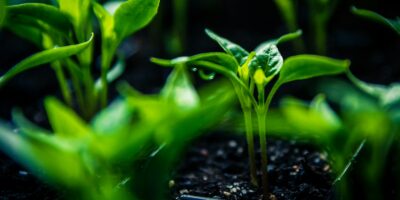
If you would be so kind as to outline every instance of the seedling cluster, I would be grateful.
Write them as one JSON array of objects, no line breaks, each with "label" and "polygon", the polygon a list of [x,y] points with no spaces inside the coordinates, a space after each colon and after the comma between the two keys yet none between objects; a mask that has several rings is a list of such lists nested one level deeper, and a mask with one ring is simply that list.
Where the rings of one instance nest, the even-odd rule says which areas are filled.
[{"label": "seedling cluster", "polygon": [[[155,94],[143,94],[125,82],[119,83],[116,88],[120,96],[110,104],[109,85],[123,74],[125,67],[125,56],[117,50],[124,40],[147,26],[156,15],[160,5],[160,0],[141,0],[111,1],[104,4],[94,0],[56,0],[52,4],[38,3],[26,3],[10,5],[0,0],[0,27],[9,31],[35,45],[40,51],[20,61],[0,75],[0,90],[12,83],[14,77],[31,69],[49,65],[56,75],[63,102],[54,97],[46,97],[44,101],[49,127],[43,128],[30,121],[19,108],[12,111],[12,122],[0,121],[0,149],[36,176],[64,191],[69,199],[105,200],[118,199],[168,199],[168,181],[185,151],[197,137],[230,116],[226,114],[234,110],[235,100],[240,104],[243,124],[238,130],[245,133],[249,163],[249,181],[255,187],[263,188],[262,199],[269,199],[271,193],[268,176],[267,135],[306,140],[326,151],[334,169],[332,187],[336,187],[343,198],[350,198],[348,175],[365,148],[372,152],[362,163],[369,163],[365,168],[365,186],[371,189],[370,199],[381,199],[380,190],[374,187],[377,180],[382,180],[386,165],[380,159],[389,157],[391,149],[399,143],[400,125],[400,83],[393,83],[387,86],[367,83],[357,78],[350,70],[350,60],[328,57],[327,26],[339,2],[334,0],[309,0],[306,5],[310,12],[309,27],[313,40],[309,43],[304,42],[297,17],[298,13],[296,2],[288,0],[275,0],[290,33],[262,42],[252,52],[206,28],[205,33],[222,48],[222,52],[208,52],[168,59],[150,58],[153,63],[166,67],[173,68],[161,90]],[[317,87],[322,93],[309,102],[291,97],[282,98],[279,108],[271,109],[271,103],[281,87],[289,83],[317,77],[344,74],[349,81],[333,80],[321,82]],[[174,15],[172,33],[164,43],[169,43],[169,55],[181,54],[189,46],[187,26],[188,2],[184,0],[174,0],[173,5]],[[356,15],[385,25],[400,34],[400,18],[388,19],[372,11],[352,7],[351,11]],[[197,71],[201,78],[209,81],[218,79],[198,88],[192,84],[189,71]],[[300,54],[283,58],[280,47],[287,42],[295,42],[292,51]],[[317,54],[305,54],[307,48]],[[330,105],[333,101],[339,105],[334,109]],[[227,79],[229,84],[219,80]],[[310,49],[304,44],[312,44]]]}]

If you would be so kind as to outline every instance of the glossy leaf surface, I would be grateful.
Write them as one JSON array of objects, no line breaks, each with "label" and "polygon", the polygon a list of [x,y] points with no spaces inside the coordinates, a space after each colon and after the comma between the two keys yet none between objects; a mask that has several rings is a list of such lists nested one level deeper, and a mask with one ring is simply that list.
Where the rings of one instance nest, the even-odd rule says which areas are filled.
[{"label": "glossy leaf surface", "polygon": [[343,73],[349,68],[350,62],[347,60],[339,60],[321,56],[309,55],[299,55],[293,56],[288,58],[284,63],[282,67],[278,83],[281,84],[298,80],[301,80],[319,76],[328,75],[332,75],[336,74]]},{"label": "glossy leaf surface", "polygon": [[159,0],[128,0],[120,5],[115,11],[114,15],[115,25],[115,31],[120,39],[122,39],[129,35],[130,35],[139,30],[148,24],[157,13],[159,4]]},{"label": "glossy leaf surface", "polygon": [[61,47],[58,47],[40,52],[33,55],[25,59],[17,64],[4,74],[0,78],[0,86],[3,85],[12,78],[20,73],[35,67],[48,63],[62,59],[67,58],[71,56],[79,53],[88,47],[91,43],[93,39],[93,34],[92,37],[87,41],[83,43]]}]

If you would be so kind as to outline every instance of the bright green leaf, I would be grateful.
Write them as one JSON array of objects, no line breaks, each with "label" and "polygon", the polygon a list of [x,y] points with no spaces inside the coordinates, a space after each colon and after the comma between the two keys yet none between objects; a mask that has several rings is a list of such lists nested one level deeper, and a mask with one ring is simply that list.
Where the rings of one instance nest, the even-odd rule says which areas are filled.
[{"label": "bright green leaf", "polygon": [[219,44],[224,50],[226,52],[231,55],[236,59],[238,63],[242,65],[245,62],[246,58],[249,54],[247,51],[240,46],[218,35],[208,29],[205,30],[205,31],[208,36]]},{"label": "bright green leaf", "polygon": [[90,45],[93,39],[93,34],[90,39],[83,43],[61,47],[57,47],[53,49],[45,50],[41,52],[35,54],[25,59],[17,64],[4,74],[0,78],[0,87],[12,78],[20,73],[35,67],[48,63],[62,59],[67,58],[71,56],[79,53]]},{"label": "bright green leaf", "polygon": [[162,97],[168,102],[173,102],[178,108],[186,110],[195,108],[199,106],[199,97],[193,86],[190,81],[189,75],[187,73],[183,65],[178,65],[171,74],[168,79],[161,93]]},{"label": "bright green leaf", "polygon": [[55,98],[47,98],[45,101],[45,106],[49,120],[55,134],[64,138],[77,138],[75,139],[86,137],[90,133],[90,129],[86,125],[84,121],[72,110],[64,105]]},{"label": "bright green leaf", "polygon": [[115,32],[117,33],[119,40],[121,40],[146,26],[153,18],[156,14],[158,9],[159,4],[159,0],[128,0],[120,5],[116,10],[114,14],[115,28]]},{"label": "bright green leaf", "polygon": [[[132,115],[133,113],[132,109],[127,103],[127,101],[123,100],[116,100],[108,107],[102,111],[97,115],[96,116],[92,122],[93,131],[98,134],[100,134],[105,135],[123,131],[120,129],[128,127],[131,122]],[[129,130],[124,130],[127,131]]]},{"label": "bright green leaf", "polygon": [[355,7],[352,7],[351,11],[355,14],[362,17],[372,20],[385,25],[393,29],[399,36],[400,34],[400,18],[398,17],[395,19],[388,19],[377,13],[369,10],[363,9],[359,9]]},{"label": "bright green leaf", "polygon": [[281,84],[298,80],[301,80],[319,76],[328,75],[332,75],[346,72],[348,70],[350,63],[348,60],[339,60],[321,56],[311,55],[296,55],[298,56],[293,56],[286,59],[282,67],[278,83]]}]

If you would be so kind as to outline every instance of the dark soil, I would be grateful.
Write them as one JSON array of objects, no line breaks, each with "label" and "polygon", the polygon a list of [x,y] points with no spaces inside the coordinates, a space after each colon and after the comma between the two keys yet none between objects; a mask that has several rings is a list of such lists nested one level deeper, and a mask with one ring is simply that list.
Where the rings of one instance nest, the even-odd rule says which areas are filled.
[{"label": "dark soil", "polygon": [[[262,198],[261,191],[250,184],[249,179],[248,160],[247,149],[244,137],[234,136],[211,135],[206,137],[195,143],[186,156],[173,180],[169,181],[172,188],[172,194],[174,198],[183,200],[196,199],[191,197],[197,196],[220,199],[233,200],[257,200]],[[268,162],[269,189],[273,197],[280,200],[296,200],[305,199],[309,200],[318,199],[333,199],[334,194],[331,184],[332,182],[330,166],[326,159],[326,155],[313,148],[308,145],[297,143],[293,141],[273,140],[268,140]]]}]

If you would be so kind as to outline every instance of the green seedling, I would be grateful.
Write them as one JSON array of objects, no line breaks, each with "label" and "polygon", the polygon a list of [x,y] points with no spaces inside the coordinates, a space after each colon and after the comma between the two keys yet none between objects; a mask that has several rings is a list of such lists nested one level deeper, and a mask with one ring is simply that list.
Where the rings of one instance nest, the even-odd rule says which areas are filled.
[{"label": "green seedling", "polygon": [[[308,18],[308,27],[311,33],[311,37],[313,38],[313,51],[321,55],[327,54],[327,25],[337,5],[338,0],[307,0],[308,10],[309,15]],[[291,0],[275,0],[275,2],[290,32],[299,28],[297,14],[297,1]],[[295,48],[299,51],[304,52],[304,42],[301,40],[295,40]]]},{"label": "green seedling", "polygon": [[400,35],[400,18],[398,17],[395,19],[388,19],[377,13],[369,10],[363,9],[359,9],[353,6],[351,9],[352,13],[353,13],[358,16],[380,23],[392,29],[399,35]]},{"label": "green seedling", "polygon": [[[36,54],[20,62],[0,77],[0,86],[4,85],[13,77],[29,69],[50,63],[56,74],[64,100],[70,107],[74,107],[74,101],[78,104],[81,113],[87,120],[100,108],[107,104],[108,84],[119,76],[123,70],[122,59],[120,55],[113,68],[111,68],[119,44],[127,37],[141,29],[148,24],[157,12],[159,0],[131,0],[120,2],[115,2],[105,7],[92,0],[58,0],[56,6],[40,3],[29,3],[7,6],[4,27],[33,43],[43,51]],[[93,72],[94,63],[93,56],[94,43],[92,42],[94,25],[92,21],[92,9],[97,16],[101,29],[101,64],[100,77],[96,82]]]},{"label": "green seedling", "polygon": [[[369,163],[362,168],[364,173],[363,180],[363,187],[367,188],[371,192],[367,199],[379,199],[383,198],[382,190],[380,183],[386,170],[384,166],[389,158],[390,149],[396,149],[400,131],[399,123],[400,121],[399,115],[400,101],[400,89],[399,84],[395,83],[388,86],[367,83],[358,79],[348,71],[347,74],[349,78],[357,88],[349,84],[335,81],[331,81],[323,85],[324,90],[330,99],[341,105],[344,119],[348,126],[353,128],[353,132],[349,132],[353,135],[349,138],[350,141],[366,139],[366,147],[370,150],[363,163]],[[340,91],[340,94],[335,91]]]},{"label": "green seedling", "polygon": [[[337,60],[325,57],[310,55],[300,55],[289,57],[284,61],[277,47],[281,43],[298,37],[301,33],[300,31],[288,34],[276,39],[270,40],[261,44],[254,51],[249,52],[238,45],[216,34],[209,30],[205,30],[209,37],[215,41],[224,49],[225,53],[218,52],[204,53],[188,57],[181,57],[170,60],[166,60],[153,58],[152,61],[160,65],[169,67],[186,64],[200,70],[199,71],[202,77],[209,79],[214,77],[215,73],[221,74],[230,80],[235,90],[241,106],[244,116],[250,164],[250,172],[251,182],[257,186],[257,179],[255,161],[252,112],[254,110],[257,116],[259,137],[260,137],[262,183],[264,194],[264,198],[268,198],[267,173],[267,154],[266,131],[266,119],[269,107],[273,97],[277,91],[282,85],[293,81],[306,79],[318,76],[342,73],[346,71],[349,65],[349,61],[345,60]],[[271,90],[267,91],[266,97],[266,88],[267,84],[271,83],[275,76],[279,76],[273,85]],[[211,71],[213,74],[206,74],[204,70]]]},{"label": "green seedling", "polygon": [[184,148],[205,129],[209,127],[220,119],[231,105],[234,93],[226,90],[205,90],[201,96],[195,91],[184,68],[178,67],[170,76],[161,93],[156,95],[144,95],[125,85],[120,89],[124,97],[114,102],[95,117],[89,124],[84,122],[75,112],[54,98],[45,99],[45,105],[52,131],[44,129],[33,124],[24,118],[21,112],[15,111],[13,117],[18,129],[13,129],[2,122],[0,126],[0,149],[35,175],[49,183],[63,190],[69,199],[106,200],[121,199],[125,200],[142,199],[169,199],[168,192],[168,182],[170,175]]}]

